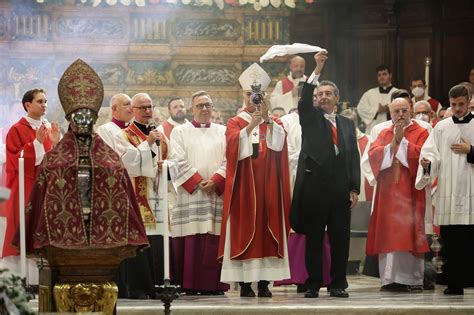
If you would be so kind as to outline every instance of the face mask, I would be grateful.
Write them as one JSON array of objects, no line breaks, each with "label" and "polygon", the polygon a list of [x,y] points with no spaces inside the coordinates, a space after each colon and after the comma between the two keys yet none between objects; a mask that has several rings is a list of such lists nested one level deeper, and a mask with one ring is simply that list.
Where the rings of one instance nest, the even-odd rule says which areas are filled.
[{"label": "face mask", "polygon": [[415,97],[420,97],[424,95],[424,88],[418,87],[414,87],[416,88],[412,89],[412,92]]},{"label": "face mask", "polygon": [[429,116],[425,114],[421,113],[419,115],[418,113],[415,117],[415,119],[420,120],[427,122],[429,122]]}]

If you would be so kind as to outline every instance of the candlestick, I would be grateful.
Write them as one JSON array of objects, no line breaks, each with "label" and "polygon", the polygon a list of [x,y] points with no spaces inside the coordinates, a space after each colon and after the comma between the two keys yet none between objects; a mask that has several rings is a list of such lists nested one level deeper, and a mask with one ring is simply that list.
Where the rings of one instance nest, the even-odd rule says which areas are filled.
[{"label": "candlestick", "polygon": [[25,226],[25,195],[24,172],[24,164],[23,151],[21,151],[20,156],[18,160],[19,180],[19,205],[20,227],[20,256],[21,278],[27,278],[27,270],[26,249]]},{"label": "candlestick", "polygon": [[161,195],[161,199],[163,215],[163,220],[164,230],[163,235],[164,257],[164,263],[163,261],[164,269],[164,280],[170,280],[169,267],[169,231],[168,227],[169,225],[168,204],[168,180],[167,176],[168,172],[167,162],[163,160],[162,168],[162,172],[161,185],[162,189],[160,189]]}]

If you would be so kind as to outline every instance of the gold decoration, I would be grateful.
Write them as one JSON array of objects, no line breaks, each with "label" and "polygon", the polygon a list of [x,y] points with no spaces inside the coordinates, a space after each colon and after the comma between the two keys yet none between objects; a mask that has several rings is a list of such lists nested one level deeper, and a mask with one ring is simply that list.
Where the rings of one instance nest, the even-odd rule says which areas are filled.
[{"label": "gold decoration", "polygon": [[97,73],[86,63],[82,59],[77,59],[74,63],[69,66],[64,73],[61,78],[58,85],[58,92],[61,104],[67,116],[74,111],[81,108],[87,108],[92,110],[97,114],[103,102],[104,92],[103,85],[101,80]]},{"label": "gold decoration", "polygon": [[107,315],[112,315],[118,298],[118,288],[114,282],[98,282],[96,283],[86,282],[84,283],[57,283],[54,287],[54,298],[57,312],[102,312]]}]

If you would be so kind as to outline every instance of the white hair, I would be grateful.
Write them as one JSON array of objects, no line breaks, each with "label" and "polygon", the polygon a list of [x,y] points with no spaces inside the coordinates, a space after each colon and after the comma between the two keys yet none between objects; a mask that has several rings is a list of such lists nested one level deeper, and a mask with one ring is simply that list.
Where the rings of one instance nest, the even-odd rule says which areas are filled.
[{"label": "white hair", "polygon": [[417,108],[422,105],[427,106],[428,110],[431,111],[431,107],[430,103],[424,100],[420,100],[422,101],[419,101],[415,103],[413,109],[415,113],[417,109]]},{"label": "white hair", "polygon": [[132,98],[131,103],[132,101],[132,104],[138,100],[143,99],[147,99],[151,101],[152,101],[152,100],[148,93],[139,93],[135,94]]}]

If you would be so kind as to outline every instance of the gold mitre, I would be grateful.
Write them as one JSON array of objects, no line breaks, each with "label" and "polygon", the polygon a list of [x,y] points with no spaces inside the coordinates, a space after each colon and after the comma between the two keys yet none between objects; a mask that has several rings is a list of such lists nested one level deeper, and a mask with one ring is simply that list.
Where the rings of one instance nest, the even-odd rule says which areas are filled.
[{"label": "gold mitre", "polygon": [[103,101],[104,93],[103,85],[101,79],[92,67],[91,67],[81,59],[78,59],[68,67],[60,79],[58,87],[58,92],[61,104],[65,112],[66,117],[77,109],[86,108],[90,109],[96,113],[98,113]]}]

